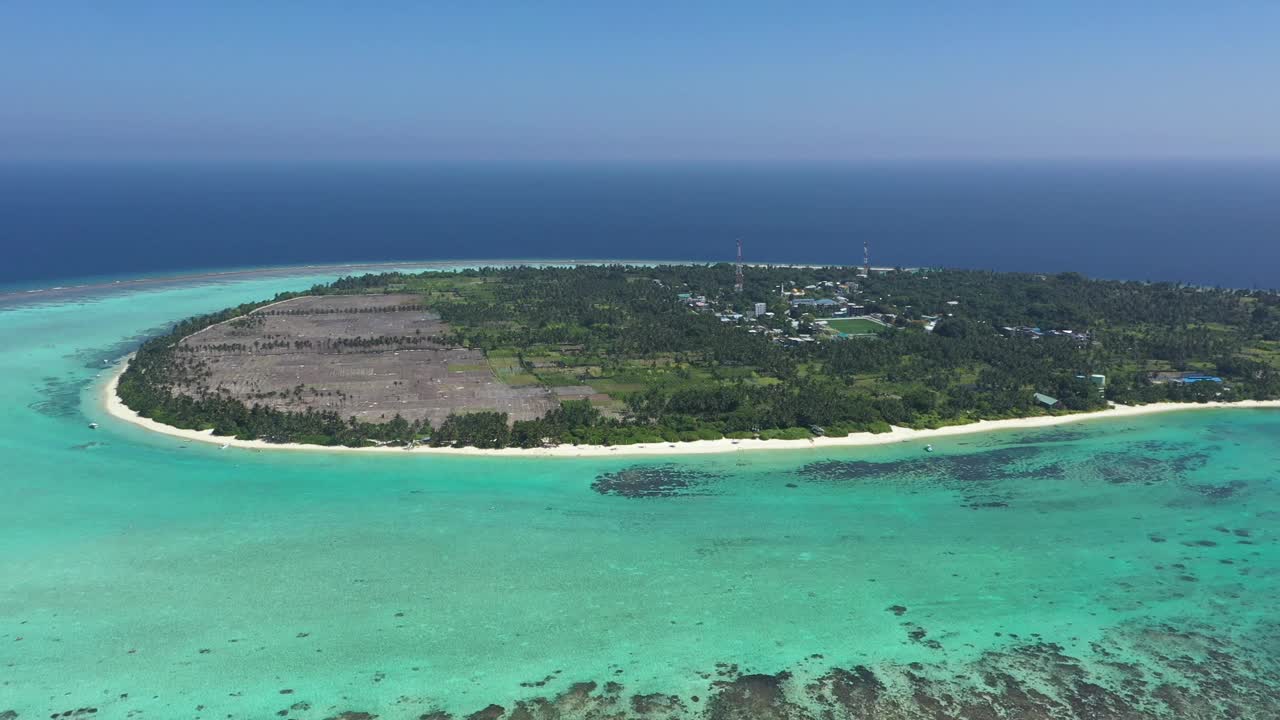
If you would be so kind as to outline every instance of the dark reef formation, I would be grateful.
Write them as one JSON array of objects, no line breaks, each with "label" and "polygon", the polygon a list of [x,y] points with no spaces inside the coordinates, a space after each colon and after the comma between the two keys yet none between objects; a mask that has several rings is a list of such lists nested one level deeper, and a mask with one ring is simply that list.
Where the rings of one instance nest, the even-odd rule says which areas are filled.
[{"label": "dark reef formation", "polygon": [[645,498],[699,495],[708,494],[708,483],[721,476],[714,473],[693,470],[676,465],[635,465],[616,472],[600,474],[591,485],[592,489],[601,494],[635,498]]},{"label": "dark reef formation", "polygon": [[930,455],[882,462],[831,460],[813,462],[801,467],[798,472],[801,477],[813,481],[842,482],[891,478],[896,481],[904,479],[962,483],[973,483],[1004,479],[1062,477],[1065,469],[1057,463],[1044,461],[1045,452],[1037,447],[1017,446],[964,454]]},{"label": "dark reef formation", "polygon": [[[770,673],[726,660],[691,676],[679,694],[648,687],[631,691],[617,679],[622,669],[613,669],[608,680],[575,682],[557,692],[531,697],[518,690],[500,697],[476,698],[470,709],[434,708],[428,698],[403,695],[375,706],[352,710],[344,699],[335,705],[318,698],[293,702],[274,714],[295,720],[804,720],[1271,720],[1280,716],[1280,622],[1266,622],[1238,630],[1229,640],[1206,627],[1130,623],[1074,650],[1044,639],[1013,639],[964,661],[959,659],[924,662],[830,664],[823,654],[813,654],[789,667]],[[53,720],[97,717],[99,707],[77,707],[44,714]],[[100,717],[134,717],[110,700]],[[223,717],[201,703],[189,717]],[[924,629],[908,625],[916,642],[926,642]],[[21,720],[18,710],[3,710],[0,720]],[[887,608],[899,616],[907,611],[900,605]],[[547,682],[561,683],[558,672],[549,674]]]},{"label": "dark reef formation", "polygon": [[41,399],[28,403],[28,408],[49,417],[62,418],[73,417],[79,414],[81,394],[93,379],[70,375],[66,377],[50,376],[42,378],[38,392]]},{"label": "dark reef formation", "polygon": [[[40,399],[28,404],[28,408],[50,417],[65,418],[78,416],[81,411],[81,395],[94,381],[94,376],[80,372],[70,372],[63,376],[47,376],[42,378],[38,391]],[[164,332],[164,328],[154,328],[143,334],[135,335],[115,343],[101,347],[80,349],[66,357],[85,370],[96,372],[112,369],[106,361],[113,361],[134,351],[150,335]]]},{"label": "dark reef formation", "polygon": [[[1207,466],[1217,448],[1181,443],[1151,441],[1128,444],[1122,449],[1095,453],[1083,459],[1060,454],[1053,446],[1026,444],[1016,441],[993,449],[953,454],[936,454],[885,461],[845,460],[826,460],[810,463],[799,468],[796,475],[804,481],[841,484],[853,483],[891,482],[900,487],[914,484],[955,489],[964,507],[976,510],[1007,508],[1015,501],[1019,480],[1061,480],[1087,482],[1097,479],[1112,485],[1150,485],[1178,483],[1195,494],[1197,500],[1220,501],[1230,499],[1249,484],[1238,479],[1222,484],[1196,484],[1193,474]],[[1058,442],[1052,434],[1044,443]],[[1062,440],[1075,437],[1067,434]]]},{"label": "dark reef formation", "polygon": [[1153,441],[1130,444],[1122,451],[1097,453],[1091,458],[1090,467],[1100,477],[1112,484],[1154,484],[1173,479],[1183,479],[1186,474],[1204,467],[1211,458],[1211,454],[1203,450],[1196,451],[1192,444]]},{"label": "dark reef formation", "polygon": [[[1165,626],[1131,627],[1111,634],[1105,641],[1091,644],[1083,660],[1053,642],[1039,641],[988,651],[971,663],[886,665],[818,668],[807,664],[772,674],[741,671],[736,663],[718,663],[714,671],[697,674],[709,684],[706,697],[653,693],[628,695],[620,682],[580,682],[555,695],[521,700],[508,707],[492,703],[477,711],[456,716],[441,710],[415,715],[419,720],[649,720],[686,718],[708,720],[1260,720],[1280,717],[1280,659],[1274,651],[1280,644],[1280,624],[1260,626],[1247,647],[1197,631]],[[373,714],[346,712],[331,720],[368,720]]]},{"label": "dark reef formation", "polygon": [[796,471],[802,479],[813,482],[840,483],[890,481],[900,485],[917,483],[955,488],[959,493],[962,505],[973,510],[1008,508],[1013,500],[1017,485],[1006,481],[1025,479],[1059,479],[1065,476],[1066,468],[1045,450],[1032,446],[1014,446],[971,453],[923,456],[883,462],[831,460],[809,463]]},{"label": "dark reef formation", "polygon": [[1017,446],[1076,442],[1093,437],[1093,431],[1078,425],[1058,426],[1020,433],[1012,437],[1005,435],[996,435],[980,443],[981,446],[990,447]]}]

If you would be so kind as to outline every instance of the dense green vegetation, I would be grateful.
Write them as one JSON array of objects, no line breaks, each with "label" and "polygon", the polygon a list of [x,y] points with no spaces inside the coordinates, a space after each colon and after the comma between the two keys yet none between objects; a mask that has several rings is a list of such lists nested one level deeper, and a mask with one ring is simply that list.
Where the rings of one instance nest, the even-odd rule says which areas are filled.
[{"label": "dense green vegetation", "polygon": [[[414,292],[452,327],[448,335],[428,341],[483,349],[497,378],[512,385],[591,386],[595,400],[569,400],[541,419],[511,423],[497,411],[452,416],[437,429],[402,420],[372,425],[320,412],[287,413],[221,396],[193,398],[172,392],[185,368],[174,348],[176,341],[205,326],[246,315],[264,302],[180,322],[171,333],[143,344],[119,385],[120,398],[141,414],[178,427],[212,428],[219,434],[283,442],[358,445],[374,442],[530,447],[550,443],[616,444],[735,437],[798,437],[884,431],[891,425],[931,427],[990,419],[1101,409],[1108,402],[1198,401],[1280,397],[1280,295],[1268,292],[1198,288],[1178,285],[1089,280],[1077,274],[1037,275],[958,271],[897,271],[860,278],[849,268],[750,267],[744,292],[734,293],[732,266],[514,268],[351,277],[311,289],[308,294]],[[838,338],[830,316],[848,304],[847,314],[873,313],[887,324],[869,337]],[[1152,382],[1157,371],[1203,371],[1225,382]],[[834,325],[869,329],[870,320],[836,320]],[[1035,392],[1054,397],[1060,404],[1050,409],[1036,402]],[[826,300],[825,304],[792,305],[788,296]],[[757,303],[765,303],[770,315],[748,318]],[[1105,391],[1083,378],[1106,375]]]}]

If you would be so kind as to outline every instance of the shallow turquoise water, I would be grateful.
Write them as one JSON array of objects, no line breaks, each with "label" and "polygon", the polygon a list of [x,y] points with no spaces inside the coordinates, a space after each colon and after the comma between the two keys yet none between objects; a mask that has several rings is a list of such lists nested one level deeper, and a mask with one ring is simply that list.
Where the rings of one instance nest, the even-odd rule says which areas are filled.
[{"label": "shallow turquoise water", "polygon": [[[494,459],[255,452],[185,444],[104,418],[97,405],[102,360],[122,356],[135,338],[178,318],[329,279],[292,277],[139,292],[0,312],[0,708],[30,719],[81,710],[80,717],[329,718],[351,710],[398,720],[443,710],[460,717],[498,703],[508,716],[915,717],[1078,717],[1272,717],[1280,715],[1280,640],[1275,603],[1280,582],[1280,412],[1207,409],[1134,420],[1102,420],[1027,433],[994,433],[948,438],[926,456],[919,446],[745,453],[674,459]],[[641,498],[597,492],[592,483],[620,479],[656,482],[666,494]]]}]

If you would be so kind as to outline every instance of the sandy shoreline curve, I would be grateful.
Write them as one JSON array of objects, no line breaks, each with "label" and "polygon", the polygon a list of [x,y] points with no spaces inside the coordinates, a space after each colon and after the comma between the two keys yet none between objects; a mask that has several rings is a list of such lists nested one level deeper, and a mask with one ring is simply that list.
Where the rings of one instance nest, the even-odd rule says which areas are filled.
[{"label": "sandy shoreline curve", "polygon": [[1193,403],[1156,403],[1138,406],[1114,406],[1107,410],[1074,414],[998,420],[982,420],[967,424],[919,430],[894,426],[887,434],[860,433],[842,437],[822,437],[800,440],[726,439],[671,443],[646,443],[618,446],[564,445],[540,448],[511,448],[491,449],[418,446],[412,449],[400,447],[353,447],[310,445],[293,443],[270,443],[260,440],[246,440],[214,435],[212,430],[198,431],[173,427],[139,415],[120,400],[115,389],[132,356],[118,361],[109,379],[102,387],[102,408],[112,417],[158,433],[186,440],[244,449],[283,451],[421,454],[498,457],[571,457],[660,456],[709,454],[751,450],[794,450],[883,445],[915,441],[924,442],[944,437],[1000,430],[1034,429],[1096,419],[1133,417],[1175,411],[1203,409],[1263,408],[1280,409],[1280,400],[1248,400],[1233,402]]}]

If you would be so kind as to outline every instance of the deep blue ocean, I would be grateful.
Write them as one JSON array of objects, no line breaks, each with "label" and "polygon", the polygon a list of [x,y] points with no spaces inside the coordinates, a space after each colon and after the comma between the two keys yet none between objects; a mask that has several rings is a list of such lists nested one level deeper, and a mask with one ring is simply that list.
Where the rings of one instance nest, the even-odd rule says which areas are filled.
[{"label": "deep blue ocean", "polygon": [[1074,270],[1091,276],[1248,287],[1280,287],[1280,165],[1183,163],[1127,165],[1112,163],[949,164],[902,163],[844,168],[562,167],[152,166],[0,167],[0,285],[32,287],[63,279],[330,262],[498,258],[731,260],[737,238],[742,237],[747,261],[861,263],[863,240],[870,240],[874,265],[937,266],[1046,272]]}]

